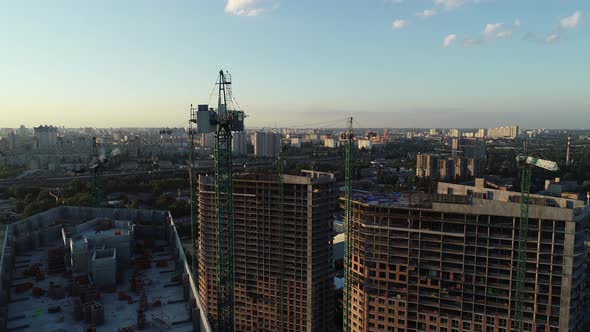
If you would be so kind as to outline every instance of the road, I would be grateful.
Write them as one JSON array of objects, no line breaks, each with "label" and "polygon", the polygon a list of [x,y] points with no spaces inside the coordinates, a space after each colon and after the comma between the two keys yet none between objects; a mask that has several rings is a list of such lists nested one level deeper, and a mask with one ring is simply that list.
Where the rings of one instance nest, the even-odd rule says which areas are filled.
[{"label": "road", "polygon": [[[6,187],[14,185],[49,186],[54,186],[67,183],[75,179],[84,180],[90,180],[94,177],[88,173],[84,175],[70,176],[35,177],[20,179],[0,179],[0,187]],[[186,173],[188,169],[176,169],[149,170],[110,172],[103,172],[100,177],[106,178],[148,175],[155,175],[179,173]],[[265,160],[259,160],[247,161],[247,166],[270,167],[274,167],[275,160],[270,159]],[[205,160],[200,162],[211,164],[209,165],[195,167],[197,173],[213,172],[212,160]],[[306,161],[310,160],[310,156],[287,156],[287,162]],[[342,158],[335,156],[325,156],[316,160],[322,162],[335,161]],[[242,168],[244,164],[240,161],[234,163],[234,169]]]}]

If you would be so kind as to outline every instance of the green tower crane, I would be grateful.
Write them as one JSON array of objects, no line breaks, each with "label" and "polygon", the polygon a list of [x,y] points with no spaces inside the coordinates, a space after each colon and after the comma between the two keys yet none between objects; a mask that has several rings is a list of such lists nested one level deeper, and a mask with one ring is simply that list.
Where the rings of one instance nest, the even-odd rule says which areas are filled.
[{"label": "green tower crane", "polygon": [[284,186],[284,172],[285,160],[283,159],[282,142],[281,143],[278,159],[279,183],[279,231],[280,253],[280,272],[278,280],[279,294],[279,304],[278,308],[279,312],[279,325],[280,323],[279,331],[284,331],[284,303],[285,299],[284,294],[284,279],[285,273],[284,250],[285,225],[284,216],[285,189]]},{"label": "green tower crane", "polygon": [[94,207],[102,207],[104,199],[104,193],[102,187],[102,181],[101,176],[105,165],[105,159],[104,155],[100,154],[98,148],[97,137],[93,137],[93,145],[92,164],[90,168],[91,173],[93,177],[92,188],[94,203]]},{"label": "green tower crane", "polygon": [[197,251],[197,244],[198,240],[196,226],[197,228],[195,201],[195,190],[194,157],[194,149],[195,151],[194,142],[195,130],[192,125],[197,123],[197,115],[196,113],[197,109],[191,104],[189,112],[190,114],[188,134],[189,144],[189,152],[188,157],[189,163],[188,167],[190,192],[190,206],[191,228],[191,270],[194,280],[198,280]]},{"label": "green tower crane", "polygon": [[234,109],[234,102],[231,86],[231,77],[228,72],[220,70],[217,82],[218,92],[218,99],[217,110],[208,108],[208,105],[199,105],[196,113],[197,133],[214,133],[215,206],[216,210],[216,274],[217,318],[216,330],[222,332],[234,332],[234,238],[232,172],[232,132],[244,130],[244,112]]},{"label": "green tower crane", "polygon": [[350,305],[351,283],[352,255],[350,246],[350,242],[352,231],[352,199],[353,153],[353,140],[354,136],[353,131],[353,119],[351,116],[348,120],[348,127],[346,132],[341,134],[341,138],[345,140],[345,202],[344,225],[345,236],[344,249],[344,278],[343,301],[343,332],[347,332],[350,331]]},{"label": "green tower crane", "polygon": [[518,155],[516,159],[518,164],[521,169],[521,185],[520,208],[520,220],[519,225],[518,248],[517,275],[514,315],[514,331],[519,332],[523,331],[523,314],[524,304],[525,282],[526,277],[527,249],[528,227],[530,198],[531,178],[532,168],[537,167],[552,171],[558,171],[558,165],[554,162],[533,157],[526,156],[527,147],[525,141],[524,154]]}]

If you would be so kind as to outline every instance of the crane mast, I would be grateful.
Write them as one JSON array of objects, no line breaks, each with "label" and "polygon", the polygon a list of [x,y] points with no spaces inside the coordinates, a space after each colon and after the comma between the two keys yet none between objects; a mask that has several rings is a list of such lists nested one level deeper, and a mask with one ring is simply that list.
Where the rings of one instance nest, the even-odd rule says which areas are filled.
[{"label": "crane mast", "polygon": [[530,164],[521,164],[521,185],[520,208],[520,219],[519,226],[518,249],[517,274],[515,313],[514,312],[515,330],[517,332],[523,331],[523,313],[526,270],[526,263],[527,259],[526,254],[527,246],[528,228],[529,210],[530,188],[532,165]]},{"label": "crane mast", "polygon": [[215,133],[214,163],[215,173],[216,239],[217,298],[218,316],[217,331],[234,331],[234,282],[233,221],[232,156],[231,146],[232,138],[232,129],[227,102],[231,102],[231,81],[227,79],[224,72],[220,70],[218,86],[219,90],[218,105],[218,121]]},{"label": "crane mast", "polygon": [[197,123],[197,117],[196,113],[197,109],[191,104],[189,112],[190,113],[188,137],[189,139],[189,168],[188,170],[189,174],[190,196],[190,206],[191,228],[191,269],[194,281],[199,279],[194,276],[198,273],[197,258],[197,245],[198,241],[196,229],[197,225],[196,219],[195,202],[195,185],[194,162],[194,140],[195,130],[192,125]]},{"label": "crane mast", "polygon": [[348,127],[346,132],[341,134],[341,138],[345,140],[346,144],[345,149],[345,203],[344,226],[345,235],[344,250],[344,278],[343,301],[343,332],[347,332],[350,331],[350,305],[351,283],[352,255],[350,246],[352,230],[352,182],[353,166],[352,162],[353,154],[353,119],[351,116],[348,120]]},{"label": "crane mast", "polygon": [[103,162],[100,157],[98,149],[97,137],[93,137],[93,153],[91,171],[93,178],[93,189],[92,187],[94,202],[94,207],[101,207],[103,202],[103,192],[101,186],[101,181],[100,177],[102,173],[103,169]]},{"label": "crane mast", "polygon": [[231,78],[228,72],[220,70],[217,82],[218,94],[217,110],[211,108],[207,105],[199,105],[196,114],[197,133],[214,133],[215,204],[216,212],[215,218],[216,224],[216,263],[217,331],[230,332],[234,331],[234,246],[233,197],[232,180],[233,176],[232,163],[232,132],[244,130],[244,112],[234,108],[231,84]]},{"label": "crane mast", "polygon": [[284,245],[285,233],[284,206],[285,199],[284,176],[284,171],[285,161],[283,157],[282,142],[281,142],[278,159],[279,183],[279,197],[280,201],[279,212],[279,224],[280,258],[280,273],[278,282],[279,292],[279,325],[280,323],[279,331],[284,331],[284,302],[285,298],[284,293],[285,263]]},{"label": "crane mast", "polygon": [[524,154],[517,156],[517,162],[521,169],[521,184],[520,207],[520,219],[519,226],[517,266],[517,276],[514,313],[514,331],[519,332],[523,331],[524,325],[523,317],[527,258],[527,245],[530,198],[531,180],[532,168],[537,167],[551,171],[556,171],[559,169],[557,164],[554,162],[533,157],[527,156],[527,145],[525,141],[524,148]]}]

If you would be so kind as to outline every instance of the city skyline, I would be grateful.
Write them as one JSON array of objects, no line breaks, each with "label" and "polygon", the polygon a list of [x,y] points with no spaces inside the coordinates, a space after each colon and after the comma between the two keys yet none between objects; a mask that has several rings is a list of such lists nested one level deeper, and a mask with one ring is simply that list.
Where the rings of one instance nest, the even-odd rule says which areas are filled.
[{"label": "city skyline", "polygon": [[416,128],[439,127],[491,127],[515,123],[527,128],[585,128],[590,121],[589,103],[584,95],[587,77],[586,59],[590,57],[590,49],[585,41],[589,31],[585,18],[590,8],[588,2],[439,0],[409,1],[283,1],[230,0],[226,1],[176,1],[163,5],[150,1],[105,2],[93,4],[65,1],[49,4],[37,1],[26,1],[4,5],[0,15],[0,28],[11,33],[0,37],[3,48],[0,64],[4,79],[0,81],[0,127],[36,126],[46,124],[74,127],[177,127],[187,125],[189,104],[207,103],[219,68],[227,69],[233,74],[237,100],[249,115],[247,127],[285,127],[336,120],[351,115],[364,127]]}]

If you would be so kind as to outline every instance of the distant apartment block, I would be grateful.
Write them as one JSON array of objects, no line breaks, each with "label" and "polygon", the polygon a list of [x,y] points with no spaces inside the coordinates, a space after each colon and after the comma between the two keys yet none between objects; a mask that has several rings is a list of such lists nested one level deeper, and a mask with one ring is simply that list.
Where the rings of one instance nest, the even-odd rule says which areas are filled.
[{"label": "distant apartment block", "polygon": [[420,178],[433,178],[437,175],[436,167],[438,159],[435,155],[431,154],[417,154],[416,176]]},{"label": "distant apartment block", "polygon": [[246,133],[246,132],[241,131],[243,132],[236,132],[232,133],[233,137],[232,144],[232,153],[239,156],[242,155],[246,155],[248,152],[248,137]]},{"label": "distant apartment block", "polygon": [[335,148],[339,147],[339,140],[336,138],[325,138],[324,143],[324,147],[329,148]]},{"label": "distant apartment block", "polygon": [[477,132],[474,133],[474,137],[479,138],[486,138],[487,136],[487,129],[483,128],[479,128]]},{"label": "distant apartment block", "polygon": [[[520,213],[520,193],[487,188],[439,183],[437,194],[412,193],[372,195],[355,194],[353,200],[351,248],[352,252],[351,310],[350,315],[352,331],[422,331],[455,332],[459,331],[496,332],[512,331],[516,289],[516,274]],[[585,272],[584,221],[588,214],[588,209],[583,209],[583,202],[559,198],[532,195],[527,244],[527,266],[525,284],[524,331],[583,331],[583,300],[586,276]]]},{"label": "distant apartment block", "polygon": [[369,139],[359,139],[357,143],[358,145],[358,149],[361,149],[366,148],[364,149],[370,150],[373,146],[373,142]]},{"label": "distant apartment block", "polygon": [[201,133],[200,136],[200,147],[203,148],[213,149],[215,145],[215,133]]},{"label": "distant apartment block", "polygon": [[454,128],[449,130],[448,135],[450,137],[456,138],[461,137],[462,133],[461,129]]},{"label": "distant apartment block", "polygon": [[257,157],[272,157],[277,156],[280,150],[281,142],[281,134],[277,133],[265,132],[256,132],[253,136],[252,142],[254,146],[254,155]]},{"label": "distant apartment block", "polygon": [[432,154],[418,154],[416,158],[416,176],[419,178],[428,178],[434,180],[452,180],[472,178],[480,175],[480,159],[472,158],[465,158],[459,155],[455,157],[449,157],[439,156]]},{"label": "distant apartment block", "polygon": [[[280,202],[279,179],[275,174],[236,174],[233,179],[234,215],[235,289],[234,294],[236,331],[329,331],[333,325],[333,257],[332,247],[333,235],[332,212],[337,202],[334,176],[328,173],[308,172],[303,176],[284,175],[284,228],[279,227]],[[216,322],[217,316],[216,283],[215,190],[213,177],[202,175],[199,179],[199,274],[199,289],[211,322]],[[281,272],[280,233],[284,234],[284,268],[283,325],[281,330],[279,305],[281,301],[279,283]]]},{"label": "distant apartment block", "polygon": [[294,148],[301,148],[301,139],[298,137],[294,137],[290,139],[290,146]]},{"label": "distant apartment block", "polygon": [[57,146],[58,132],[57,127],[49,126],[40,126],[34,128],[34,135],[36,142],[36,147],[40,149],[49,148],[53,148]]},{"label": "distant apartment block", "polygon": [[513,126],[506,126],[494,128],[489,128],[487,131],[487,138],[494,139],[506,138],[509,139],[514,139],[518,137],[519,129],[520,128],[516,125],[511,125]]}]

